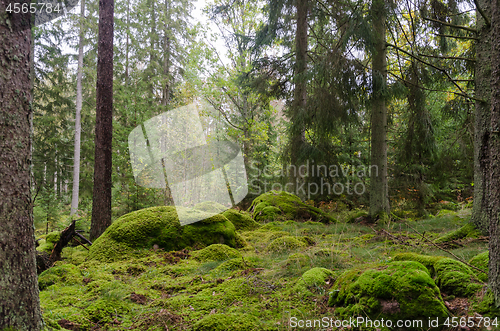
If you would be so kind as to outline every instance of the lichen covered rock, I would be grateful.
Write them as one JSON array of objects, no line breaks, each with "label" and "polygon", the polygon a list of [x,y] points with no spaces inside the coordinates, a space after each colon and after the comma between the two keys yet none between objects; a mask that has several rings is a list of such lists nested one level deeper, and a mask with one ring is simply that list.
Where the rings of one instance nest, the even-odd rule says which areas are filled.
[{"label": "lichen covered rock", "polygon": [[412,261],[397,261],[391,263],[374,265],[367,269],[355,269],[344,272],[336,281],[331,290],[328,305],[336,307],[335,311],[338,316],[345,318],[356,316],[367,316],[373,319],[420,319],[427,321],[429,317],[438,317],[443,318],[449,315],[441,297],[439,289],[430,276],[428,271],[422,264]]},{"label": "lichen covered rock", "polygon": [[214,244],[195,252],[193,252],[193,256],[196,260],[204,262],[211,261],[224,261],[230,259],[237,258],[241,258],[241,254],[235,249],[223,244]]},{"label": "lichen covered rock", "polygon": [[293,220],[305,221],[310,220],[326,223],[336,222],[336,220],[318,208],[303,203],[299,197],[284,191],[276,191],[272,190],[257,197],[252,203],[249,210],[252,214],[252,217],[258,222]]},{"label": "lichen covered rock", "polygon": [[229,329],[235,331],[259,330],[259,324],[256,318],[248,314],[244,314],[234,313],[232,314],[216,314],[208,315],[203,318],[194,325],[193,330],[196,331],[224,331]]},{"label": "lichen covered rock", "polygon": [[293,289],[296,294],[300,296],[312,296],[316,294],[323,294],[325,287],[327,279],[334,276],[334,272],[325,268],[315,267],[305,272],[298,280],[296,284]]},{"label": "lichen covered rock", "polygon": [[81,283],[83,278],[80,269],[72,264],[65,264],[61,265],[55,266],[41,273],[38,278],[38,284],[41,291],[52,285],[56,284],[64,284],[68,285]]},{"label": "lichen covered rock", "polygon": [[256,222],[255,222],[247,212],[238,211],[233,209],[230,209],[222,213],[224,216],[233,223],[237,231],[251,231],[259,228],[261,226]]},{"label": "lichen covered rock", "polygon": [[[165,206],[144,209],[127,214],[114,221],[106,230],[93,244],[90,249],[89,258],[101,261],[114,261],[137,255],[141,249],[150,249],[155,245],[167,251],[178,250],[188,247],[199,246],[203,247],[213,244],[226,244],[232,247],[236,246],[236,234],[234,225],[222,215],[212,215],[199,210],[179,207]],[[178,213],[182,213],[183,219],[193,218],[201,221],[183,226],[179,222]]]},{"label": "lichen covered rock", "polygon": [[459,261],[441,256],[429,256],[412,253],[403,253],[395,256],[393,260],[400,261],[417,261],[424,265],[428,270],[430,274],[434,279],[436,284],[440,289],[444,293],[461,297],[468,297],[474,294],[483,287],[478,280],[471,268]]}]

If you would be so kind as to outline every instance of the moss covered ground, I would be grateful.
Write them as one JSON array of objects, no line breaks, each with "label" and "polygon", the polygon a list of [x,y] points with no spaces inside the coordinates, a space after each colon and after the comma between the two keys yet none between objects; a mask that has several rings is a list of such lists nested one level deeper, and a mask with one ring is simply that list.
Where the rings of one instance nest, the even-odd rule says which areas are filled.
[{"label": "moss covered ground", "polygon": [[[39,276],[40,297],[47,330],[293,330],[292,319],[311,320],[325,317],[342,320],[351,317],[420,319],[477,316],[493,316],[499,312],[491,304],[491,295],[485,290],[483,277],[480,272],[461,262],[422,238],[434,240],[467,224],[470,210],[459,211],[462,218],[450,213],[419,220],[397,220],[384,225],[359,224],[352,217],[326,210],[321,211],[339,222],[323,223],[294,217],[256,224],[245,219],[243,223],[251,226],[235,227],[229,217],[214,219],[204,225],[222,224],[230,230],[217,229],[218,237],[208,230],[210,241],[184,239],[203,234],[201,229],[182,237],[186,230],[171,224],[164,206],[152,211],[142,210],[125,216],[138,231],[129,232],[124,221],[115,221],[104,240],[105,244],[92,247],[90,253],[81,247],[68,247],[63,250],[63,260]],[[483,269],[487,266],[487,243],[483,240],[472,240],[463,246],[447,248],[463,261]],[[102,252],[108,252],[111,245],[123,246],[119,258],[102,258]],[[164,231],[164,226],[171,228],[187,244],[176,247],[176,237]],[[387,328],[363,327],[356,330],[388,330]],[[329,330],[312,326],[295,329],[306,330]],[[239,240],[230,240],[223,235],[230,232]],[[151,233],[146,229],[163,224]],[[453,329],[440,326],[442,330]]]}]

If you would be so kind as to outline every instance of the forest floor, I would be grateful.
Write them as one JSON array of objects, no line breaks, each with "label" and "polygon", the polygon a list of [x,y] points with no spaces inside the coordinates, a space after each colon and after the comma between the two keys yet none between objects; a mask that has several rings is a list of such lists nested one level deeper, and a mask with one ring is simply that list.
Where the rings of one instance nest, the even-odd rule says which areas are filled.
[{"label": "forest floor", "polygon": [[[130,257],[118,262],[106,263],[87,259],[88,252],[82,247],[66,247],[63,252],[63,260],[47,271],[48,275],[41,277],[40,294],[43,315],[49,329],[88,330],[312,330],[354,329],[350,327],[298,327],[297,321],[337,317],[335,307],[328,306],[328,299],[336,278],[347,270],[365,267],[370,264],[390,262],[397,253],[411,252],[433,256],[444,256],[467,261],[488,249],[486,238],[464,239],[451,245],[441,245],[447,252],[430,242],[446,233],[464,226],[470,218],[471,209],[462,207],[457,211],[442,211],[436,216],[419,220],[403,219],[382,225],[373,225],[348,222],[357,211],[329,212],[339,222],[325,225],[317,222],[270,222],[253,231],[240,232],[248,245],[237,250],[242,255],[227,261],[199,261],[195,251],[166,252],[160,249],[150,249],[145,257],[136,258]],[[473,316],[482,291],[473,296],[462,298],[440,293],[451,316],[464,317]],[[324,282],[301,288],[299,284],[305,272],[318,266],[333,271],[323,278]],[[295,246],[284,244],[282,248],[269,249],[270,242],[290,235],[307,244]],[[385,328],[361,328],[365,330],[380,330]]]}]

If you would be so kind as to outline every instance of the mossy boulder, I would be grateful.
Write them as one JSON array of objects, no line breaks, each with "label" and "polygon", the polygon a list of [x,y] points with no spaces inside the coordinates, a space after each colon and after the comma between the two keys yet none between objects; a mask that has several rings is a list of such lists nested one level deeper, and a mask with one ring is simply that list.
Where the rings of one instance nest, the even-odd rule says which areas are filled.
[{"label": "mossy boulder", "polygon": [[468,263],[480,269],[485,271],[485,273],[482,273],[476,270],[472,270],[476,273],[476,275],[481,281],[486,282],[488,281],[488,274],[489,252],[485,251],[473,257]]},{"label": "mossy boulder", "polygon": [[305,248],[308,244],[302,238],[298,238],[288,235],[275,239],[266,247],[266,251],[273,253],[281,253],[296,250],[301,248]]},{"label": "mossy boulder", "polygon": [[212,213],[216,213],[218,214],[223,212],[227,210],[228,208],[216,202],[210,201],[207,201],[196,204],[194,207],[195,209],[203,211]]},{"label": "mossy boulder", "polygon": [[252,213],[252,217],[258,222],[293,220],[304,221],[311,220],[326,223],[331,223],[336,222],[336,220],[318,208],[309,205],[302,202],[300,198],[287,192],[272,190],[257,197],[252,203],[248,211]]},{"label": "mossy boulder", "polygon": [[435,243],[441,243],[448,242],[465,238],[476,238],[480,236],[481,236],[481,232],[477,230],[473,223],[467,223],[467,224],[460,228],[456,230],[449,232],[435,240]]},{"label": "mossy boulder", "polygon": [[208,315],[204,317],[193,326],[193,331],[224,331],[228,330],[237,331],[258,330],[260,329],[258,320],[254,316],[247,314],[235,313],[230,314],[216,314]]},{"label": "mossy boulder", "polygon": [[241,258],[236,258],[230,259],[224,262],[218,266],[215,270],[218,271],[231,271],[250,268],[251,267],[253,267],[253,264],[248,261],[244,260],[240,257]]},{"label": "mossy boulder", "polygon": [[327,279],[334,277],[334,272],[330,270],[325,268],[315,267],[305,272],[298,280],[296,284],[293,289],[296,294],[300,296],[312,296],[318,294],[324,294]]},{"label": "mossy boulder", "polygon": [[348,318],[354,316],[367,316],[372,319],[388,319],[392,320],[407,319],[427,321],[429,317],[436,317],[443,318],[449,315],[441,297],[439,289],[430,276],[428,271],[422,264],[412,261],[397,261],[386,264],[373,265],[369,268],[349,270],[338,277],[330,293],[328,305],[336,307],[335,311],[336,315],[342,318]]},{"label": "mossy boulder", "polygon": [[424,265],[428,270],[430,274],[434,279],[436,284],[440,289],[444,293],[461,297],[470,297],[484,286],[480,283],[470,267],[459,261],[441,256],[429,256],[412,253],[403,253],[395,256],[393,260],[400,261],[417,261]]},{"label": "mossy boulder", "polygon": [[[150,249],[155,245],[167,251],[179,250],[188,247],[204,247],[214,244],[226,244],[232,247],[237,247],[235,227],[227,218],[220,214],[214,215],[195,209],[167,206],[142,209],[125,215],[115,220],[93,244],[90,248],[89,259],[95,259],[101,261],[114,261],[126,258],[131,255],[140,255],[141,250]],[[179,221],[178,213],[182,215],[182,219],[191,219],[202,220],[182,227]]]},{"label": "mossy boulder", "polygon": [[81,283],[83,278],[80,269],[72,264],[62,264],[51,268],[46,270],[39,275],[38,280],[38,284],[41,291],[52,285],[56,284],[63,284],[68,285],[77,284]]},{"label": "mossy boulder", "polygon": [[226,245],[222,244],[214,244],[195,252],[192,254],[195,259],[202,262],[215,261],[223,261],[234,258],[240,258],[241,260],[241,255],[239,251]]},{"label": "mossy boulder", "polygon": [[492,318],[498,318],[500,315],[500,307],[496,306],[493,292],[489,289],[488,289],[475,308],[477,312],[483,315],[484,316]]},{"label": "mossy boulder", "polygon": [[252,219],[249,213],[242,211],[238,211],[233,209],[229,209],[222,213],[228,220],[232,222],[235,227],[237,231],[251,231],[259,228],[261,226]]}]

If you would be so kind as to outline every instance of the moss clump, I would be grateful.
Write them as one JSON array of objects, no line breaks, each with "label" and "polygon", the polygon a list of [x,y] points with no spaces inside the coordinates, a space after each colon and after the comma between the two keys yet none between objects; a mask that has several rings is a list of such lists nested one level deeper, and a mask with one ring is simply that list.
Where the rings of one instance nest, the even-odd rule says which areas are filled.
[{"label": "moss clump", "polygon": [[500,316],[500,307],[496,306],[493,292],[489,289],[488,289],[480,301],[475,308],[476,308],[477,312],[485,316],[493,318],[498,317]]},{"label": "moss clump", "polygon": [[221,331],[230,330],[237,331],[258,330],[260,329],[258,321],[254,316],[247,314],[234,313],[232,314],[214,314],[206,316],[196,323],[193,328],[194,331]]},{"label": "moss clump", "polygon": [[253,220],[247,212],[238,211],[233,209],[228,209],[223,214],[228,220],[232,222],[235,227],[237,231],[251,231],[259,228],[261,226]]},{"label": "moss clump", "polygon": [[86,318],[92,322],[102,324],[113,322],[117,315],[125,313],[129,310],[122,301],[113,300],[109,300],[99,299],[92,303],[87,307],[83,311]]},{"label": "moss clump", "polygon": [[244,260],[241,258],[235,258],[228,260],[219,265],[215,270],[218,271],[231,271],[253,267],[253,263],[252,265],[249,261]]},{"label": "moss clump", "polygon": [[324,294],[324,290],[326,283],[327,279],[334,276],[334,272],[325,268],[315,267],[305,272],[302,276],[297,282],[293,289],[297,295],[302,296],[312,296],[316,294]]},{"label": "moss clump", "polygon": [[461,262],[449,258],[438,256],[428,256],[411,253],[405,253],[403,254],[396,255],[394,259],[398,261],[416,261],[422,263],[428,270],[430,275],[434,278],[435,282],[440,289],[447,294],[463,297],[468,297],[472,295],[482,288],[482,284],[478,283],[474,274],[468,266]]},{"label": "moss clump", "polygon": [[76,266],[72,264],[64,264],[62,265],[55,266],[41,273],[38,278],[38,282],[40,290],[43,290],[52,285],[56,284],[64,284],[68,285],[81,283],[82,279],[82,275],[80,270]]},{"label": "moss clump", "polygon": [[318,208],[305,204],[296,196],[287,192],[281,191],[276,191],[272,190],[257,197],[252,203],[249,209],[253,217],[257,222],[293,220],[305,221],[310,220],[326,223],[336,222],[336,220]]},{"label": "moss clump", "polygon": [[359,218],[363,218],[368,216],[369,215],[367,211],[361,210],[357,210],[352,213],[350,213],[346,220],[348,224],[349,223],[357,222]]},{"label": "moss clump", "polygon": [[197,260],[202,262],[213,261],[222,261],[234,258],[241,258],[241,254],[235,249],[223,244],[214,244],[193,253],[193,257]]},{"label": "moss clump", "polygon": [[207,201],[196,204],[194,207],[195,209],[200,210],[206,212],[214,213],[218,214],[223,212],[227,210],[228,208],[216,202],[210,201]]},{"label": "moss clump", "polygon": [[367,316],[373,319],[420,319],[427,321],[429,317],[438,317],[443,318],[449,315],[440,294],[439,289],[429,275],[428,271],[422,264],[412,261],[398,261],[393,263],[374,265],[367,270],[357,269],[344,272],[336,281],[330,293],[328,306],[336,306],[335,313],[341,317],[346,318],[354,316]]},{"label": "moss clump", "polygon": [[48,234],[47,235],[44,242],[38,247],[37,248],[38,251],[42,251],[46,252],[50,254],[51,253],[53,249],[55,244],[59,241],[61,233],[57,231],[55,231]]},{"label": "moss clump", "polygon": [[267,252],[278,253],[286,252],[306,247],[306,243],[304,241],[292,236],[283,236],[283,237],[275,239],[266,247]]},{"label": "moss clump", "polygon": [[478,271],[474,270],[473,270],[476,274],[476,275],[481,281],[486,282],[488,281],[488,274],[489,252],[485,251],[473,257],[468,263],[480,269],[485,271],[487,273],[482,273]]},{"label": "moss clump", "polygon": [[[222,215],[212,215],[198,210],[179,207],[167,206],[163,207],[153,207],[133,212],[125,215],[116,220],[90,247],[89,258],[107,262],[119,260],[140,254],[141,250],[150,249],[155,245],[167,251],[178,250],[188,247],[197,246],[204,247],[213,244],[223,243],[233,247],[236,247],[236,232],[233,224]],[[191,218],[204,220],[195,223],[183,226],[179,222],[178,213],[182,215],[182,219]]]},{"label": "moss clump", "polygon": [[475,227],[473,223],[467,223],[466,225],[456,230],[450,232],[440,237],[435,240],[435,243],[442,243],[465,238],[476,238],[482,235],[481,234]]}]

